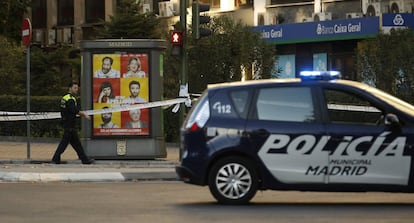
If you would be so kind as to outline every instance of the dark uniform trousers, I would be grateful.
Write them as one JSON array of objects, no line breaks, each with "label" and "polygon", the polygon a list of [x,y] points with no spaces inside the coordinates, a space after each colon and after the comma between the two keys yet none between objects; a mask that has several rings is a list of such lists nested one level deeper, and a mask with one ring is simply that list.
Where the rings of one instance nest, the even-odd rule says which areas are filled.
[{"label": "dark uniform trousers", "polygon": [[64,131],[63,137],[57,148],[52,160],[52,161],[56,163],[60,163],[61,154],[65,151],[69,143],[70,143],[76,152],[80,160],[84,163],[89,161],[84,151],[79,138],[78,136],[77,129],[75,128],[65,128]]},{"label": "dark uniform trousers", "polygon": [[77,131],[76,124],[76,116],[79,112],[79,109],[77,105],[76,98],[72,94],[68,93],[62,97],[60,104],[61,113],[62,121],[62,126],[64,130],[63,136],[58,146],[52,159],[52,162],[59,164],[61,160],[61,155],[66,149],[69,143],[73,147],[82,163],[86,164],[90,164],[91,162],[86,155],[81,144]]}]

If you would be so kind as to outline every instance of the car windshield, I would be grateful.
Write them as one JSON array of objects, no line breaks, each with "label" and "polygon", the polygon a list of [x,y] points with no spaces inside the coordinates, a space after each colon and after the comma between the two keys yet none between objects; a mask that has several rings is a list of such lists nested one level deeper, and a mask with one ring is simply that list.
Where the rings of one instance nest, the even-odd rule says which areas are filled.
[{"label": "car windshield", "polygon": [[412,115],[413,115],[414,110],[414,106],[408,103],[383,91],[376,88],[370,87],[369,86],[366,90],[371,93],[377,96],[389,104],[399,109],[405,113]]}]

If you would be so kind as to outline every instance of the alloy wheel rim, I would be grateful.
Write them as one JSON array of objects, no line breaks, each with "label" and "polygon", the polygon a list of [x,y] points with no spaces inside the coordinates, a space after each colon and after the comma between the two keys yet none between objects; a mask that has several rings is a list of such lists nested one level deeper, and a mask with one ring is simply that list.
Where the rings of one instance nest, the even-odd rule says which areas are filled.
[{"label": "alloy wheel rim", "polygon": [[225,197],[231,199],[237,199],[241,198],[246,195],[250,189],[252,184],[252,178],[250,172],[244,166],[237,163],[230,163],[220,168],[216,176],[216,185],[219,192]]}]

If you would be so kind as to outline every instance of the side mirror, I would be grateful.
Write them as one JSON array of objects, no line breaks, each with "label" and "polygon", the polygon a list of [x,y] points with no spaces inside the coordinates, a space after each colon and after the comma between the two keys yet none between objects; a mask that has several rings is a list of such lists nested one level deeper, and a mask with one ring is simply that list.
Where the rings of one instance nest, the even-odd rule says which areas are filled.
[{"label": "side mirror", "polygon": [[386,126],[390,126],[392,128],[398,127],[399,129],[401,126],[398,118],[395,114],[389,113],[388,115],[387,113],[384,119],[384,123]]}]

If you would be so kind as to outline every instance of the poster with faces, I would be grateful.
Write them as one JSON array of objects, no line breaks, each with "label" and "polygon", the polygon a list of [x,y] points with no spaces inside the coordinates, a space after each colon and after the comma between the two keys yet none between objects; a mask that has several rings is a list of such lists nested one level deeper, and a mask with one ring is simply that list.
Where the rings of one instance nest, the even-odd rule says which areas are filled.
[{"label": "poster with faces", "polygon": [[[125,54],[95,54],[92,56],[93,94],[93,110],[100,109],[112,108],[121,106],[126,107],[136,104],[149,102],[149,78],[150,74],[148,54],[137,54],[127,53]],[[93,136],[112,136],[141,135],[146,136],[150,134],[149,125],[150,127],[149,109],[140,109],[118,112],[109,112],[93,116]]]}]

